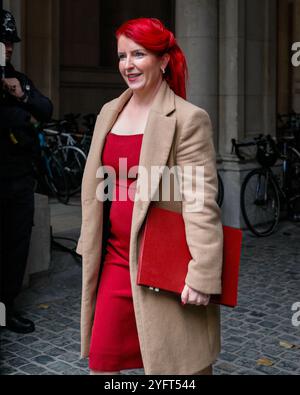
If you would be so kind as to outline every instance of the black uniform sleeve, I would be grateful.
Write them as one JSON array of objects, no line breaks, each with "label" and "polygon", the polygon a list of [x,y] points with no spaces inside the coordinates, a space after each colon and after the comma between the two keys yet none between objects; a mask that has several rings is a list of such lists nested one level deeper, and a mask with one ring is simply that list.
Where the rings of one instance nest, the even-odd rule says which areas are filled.
[{"label": "black uniform sleeve", "polygon": [[24,91],[28,97],[26,104],[10,96],[0,104],[0,128],[26,128],[28,125],[32,116],[37,120],[41,122],[46,122],[51,119],[53,111],[53,106],[50,100],[35,88],[34,84],[23,74],[17,73],[16,77],[18,78]]},{"label": "black uniform sleeve", "polygon": [[30,89],[26,90],[24,86],[24,89],[28,96],[28,100],[26,103],[22,103],[21,106],[26,111],[32,115],[36,119],[42,122],[46,122],[50,120],[52,116],[53,110],[53,106],[50,100],[40,92],[36,89],[32,81],[28,80],[27,85]]},{"label": "black uniform sleeve", "polygon": [[7,129],[10,128],[20,128],[29,123],[30,119],[30,115],[29,113],[18,106],[7,106],[2,104],[1,106],[0,104],[0,129],[3,128]]}]

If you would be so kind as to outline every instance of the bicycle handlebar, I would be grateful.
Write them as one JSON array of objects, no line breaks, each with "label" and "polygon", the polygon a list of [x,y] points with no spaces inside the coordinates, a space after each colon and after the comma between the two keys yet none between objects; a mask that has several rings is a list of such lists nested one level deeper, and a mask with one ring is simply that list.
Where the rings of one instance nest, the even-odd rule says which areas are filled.
[{"label": "bicycle handlebar", "polygon": [[[272,141],[273,144],[274,142],[274,140],[271,135],[264,135],[260,134],[258,137],[254,137],[252,141],[242,143],[238,143],[235,138],[231,140],[232,144],[232,149],[231,154],[235,153],[238,158],[243,161],[245,160],[245,157],[242,155],[241,154],[239,149],[243,147],[257,146],[261,143],[264,142],[268,142]],[[273,145],[276,146],[276,144]]]},{"label": "bicycle handlebar", "polygon": [[245,157],[242,155],[241,154],[239,148],[246,147],[248,147],[257,145],[257,142],[251,141],[253,142],[241,143],[237,143],[236,139],[233,139],[231,140],[232,144],[232,149],[231,153],[233,154],[234,152],[238,158],[243,161],[245,160]]}]

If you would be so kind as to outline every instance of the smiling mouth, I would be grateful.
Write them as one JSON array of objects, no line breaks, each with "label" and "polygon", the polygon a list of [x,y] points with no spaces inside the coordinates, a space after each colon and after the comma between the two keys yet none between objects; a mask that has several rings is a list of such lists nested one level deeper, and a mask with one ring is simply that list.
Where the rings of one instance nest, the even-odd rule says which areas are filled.
[{"label": "smiling mouth", "polygon": [[131,74],[127,75],[127,77],[129,80],[133,80],[137,78],[143,74],[141,73],[137,73],[139,74]]}]

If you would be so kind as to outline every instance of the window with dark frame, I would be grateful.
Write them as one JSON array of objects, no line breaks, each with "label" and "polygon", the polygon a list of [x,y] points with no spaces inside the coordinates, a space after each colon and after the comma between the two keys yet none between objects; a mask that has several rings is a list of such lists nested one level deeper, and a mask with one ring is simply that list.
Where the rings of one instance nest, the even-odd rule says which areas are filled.
[{"label": "window with dark frame", "polygon": [[138,0],[60,0],[60,17],[61,63],[62,67],[76,67],[93,68],[98,67],[109,70],[117,70],[118,65],[117,52],[117,44],[115,38],[115,31],[121,24],[127,20],[140,17],[151,17],[160,19],[170,29],[174,31],[175,21],[175,0],[153,0],[150,2],[146,2]]},{"label": "window with dark frame", "polygon": [[134,0],[111,0],[109,1],[101,1],[100,8],[100,67],[107,68],[116,68],[118,62],[116,54],[117,54],[117,44],[115,38],[115,32],[119,26],[127,20],[142,17],[151,17],[160,19],[169,29],[174,30],[175,20],[175,0],[152,0],[151,2],[147,2]]}]

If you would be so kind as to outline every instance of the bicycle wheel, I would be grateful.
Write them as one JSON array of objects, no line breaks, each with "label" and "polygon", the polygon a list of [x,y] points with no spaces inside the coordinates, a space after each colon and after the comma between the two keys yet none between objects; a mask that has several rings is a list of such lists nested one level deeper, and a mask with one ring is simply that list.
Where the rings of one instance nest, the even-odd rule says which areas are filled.
[{"label": "bicycle wheel", "polygon": [[48,186],[51,191],[56,198],[62,203],[67,204],[70,198],[68,182],[66,175],[63,168],[54,156],[51,156],[48,161],[47,167],[47,171],[45,174],[45,179]]},{"label": "bicycle wheel", "polygon": [[242,185],[241,192],[241,208],[244,220],[251,232],[257,236],[262,237],[270,235],[274,232],[279,222],[280,210],[280,203],[279,194],[276,185],[268,171],[261,169],[257,169],[249,173],[246,177]]},{"label": "bicycle wheel", "polygon": [[294,216],[294,215],[298,216],[300,212],[300,154],[296,148],[292,147],[288,150],[288,175],[287,177],[288,201],[287,200],[289,216]]},{"label": "bicycle wheel", "polygon": [[81,188],[82,179],[86,161],[86,156],[82,150],[77,147],[73,146],[65,146],[60,148],[53,152],[53,155],[56,159],[61,165],[67,178],[69,190],[69,193],[71,196],[78,192]]},{"label": "bicycle wheel", "polygon": [[224,199],[224,185],[222,179],[219,174],[220,173],[217,173],[218,181],[218,191],[217,202],[219,206],[220,207],[221,207]]}]

